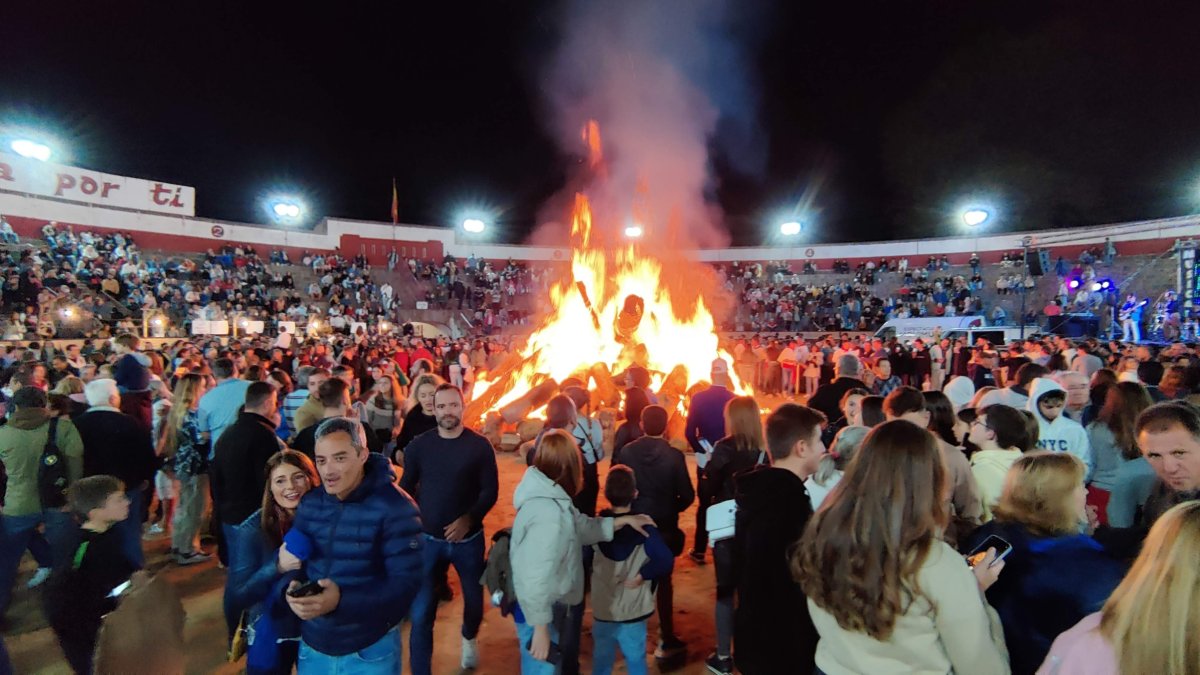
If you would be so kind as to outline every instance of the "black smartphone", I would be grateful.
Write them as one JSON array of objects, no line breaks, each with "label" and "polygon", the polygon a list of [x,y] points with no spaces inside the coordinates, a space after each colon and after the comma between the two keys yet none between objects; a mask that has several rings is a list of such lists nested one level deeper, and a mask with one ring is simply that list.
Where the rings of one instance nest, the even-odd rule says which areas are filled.
[{"label": "black smartphone", "polygon": [[[561,660],[561,651],[557,643],[551,642],[549,646],[546,662],[557,666]],[[525,643],[524,648],[528,653],[531,649],[531,639]]]},{"label": "black smartphone", "polygon": [[988,549],[995,549],[996,556],[992,564],[1003,560],[1012,550],[1012,545],[1001,537],[995,535],[991,535],[971,551],[966,557],[968,564],[972,568],[982,561],[986,556]]},{"label": "black smartphone", "polygon": [[322,593],[324,589],[318,582],[313,580],[303,582],[298,586],[288,591],[287,594],[292,597],[308,597]]}]

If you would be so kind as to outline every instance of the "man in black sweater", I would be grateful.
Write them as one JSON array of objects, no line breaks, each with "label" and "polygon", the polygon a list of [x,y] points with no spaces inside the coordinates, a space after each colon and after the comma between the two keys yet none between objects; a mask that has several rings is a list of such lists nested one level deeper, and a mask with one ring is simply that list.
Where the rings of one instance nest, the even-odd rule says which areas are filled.
[{"label": "man in black sweater", "polygon": [[[279,418],[276,388],[268,382],[254,382],[247,389],[245,403],[237,421],[223,432],[217,442],[209,472],[214,500],[214,511],[227,542],[235,542],[234,529],[261,507],[266,481],[265,466],[270,457],[285,448],[275,433]],[[236,628],[238,617],[232,608],[227,585],[225,597],[225,613],[230,636]],[[236,563],[231,549],[228,565],[232,569]]]},{"label": "man in black sweater", "polygon": [[[633,470],[638,492],[632,506],[634,512],[650,516],[674,556],[682,554],[685,538],[678,525],[678,515],[693,502],[695,494],[688,472],[684,455],[670,445],[664,437],[667,427],[669,415],[663,406],[651,405],[643,410],[640,422],[645,435],[613,453],[611,465],[623,464]],[[657,599],[660,627],[660,643],[654,655],[659,659],[670,659],[679,655],[686,649],[686,645],[673,633],[673,585],[669,575],[660,579]]]},{"label": "man in black sweater", "polygon": [[[300,431],[291,441],[292,448],[306,455],[315,462],[315,434],[321,423],[328,419],[336,417],[357,417],[352,412],[350,385],[341,379],[334,377],[321,382],[317,390],[317,397],[322,406],[322,417],[315,423]],[[379,438],[366,423],[362,423],[367,439],[369,452],[382,453],[382,445]]]},{"label": "man in black sweater", "polygon": [[149,430],[137,419],[120,411],[121,397],[116,382],[110,378],[91,381],[84,389],[90,408],[74,421],[84,445],[84,476],[112,475],[124,483],[130,503],[130,517],[114,525],[114,532],[121,540],[124,552],[132,565],[139,569],[144,566],[141,525],[149,485],[159,465],[159,460],[155,452]]},{"label": "man in black sweater", "polygon": [[419,435],[407,447],[400,486],[414,497],[419,505],[425,535],[423,583],[411,610],[410,663],[413,675],[428,675],[431,671],[433,627],[437,606],[434,590],[434,570],[438,563],[447,562],[453,565],[459,577],[464,601],[461,665],[464,670],[478,666],[476,638],[483,615],[483,593],[480,581],[485,567],[483,520],[498,498],[498,471],[494,451],[485,437],[463,426],[463,396],[458,387],[444,383],[436,389],[434,405],[438,428]]}]

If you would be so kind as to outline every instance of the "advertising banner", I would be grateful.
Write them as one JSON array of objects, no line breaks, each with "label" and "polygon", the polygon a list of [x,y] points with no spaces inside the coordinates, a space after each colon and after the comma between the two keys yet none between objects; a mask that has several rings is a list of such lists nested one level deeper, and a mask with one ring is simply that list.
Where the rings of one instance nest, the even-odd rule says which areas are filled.
[{"label": "advertising banner", "polygon": [[0,190],[4,190],[78,202],[114,207],[187,216],[195,216],[195,188],[156,181],[126,177],[34,160],[11,154],[0,153]]}]

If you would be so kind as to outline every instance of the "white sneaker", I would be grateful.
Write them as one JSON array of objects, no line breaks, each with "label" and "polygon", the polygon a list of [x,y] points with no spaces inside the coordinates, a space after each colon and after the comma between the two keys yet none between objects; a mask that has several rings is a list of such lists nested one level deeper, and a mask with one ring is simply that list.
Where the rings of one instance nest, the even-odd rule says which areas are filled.
[{"label": "white sneaker", "polygon": [[39,567],[31,579],[27,582],[26,589],[34,589],[46,582],[51,574],[51,568],[47,567]]},{"label": "white sneaker", "polygon": [[461,669],[475,669],[478,664],[478,652],[477,639],[470,639],[462,638]]}]

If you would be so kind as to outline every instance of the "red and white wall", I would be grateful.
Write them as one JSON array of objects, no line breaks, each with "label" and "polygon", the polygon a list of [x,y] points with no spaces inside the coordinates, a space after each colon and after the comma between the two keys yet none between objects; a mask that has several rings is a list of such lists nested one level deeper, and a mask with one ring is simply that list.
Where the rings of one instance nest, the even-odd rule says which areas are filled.
[{"label": "red and white wall", "polygon": [[[439,258],[448,253],[462,258],[472,254],[491,260],[569,261],[568,248],[491,244],[475,242],[452,228],[419,226],[327,218],[310,231],[298,231],[280,227],[235,223],[74,201],[7,190],[0,181],[0,211],[21,236],[40,237],[40,227],[50,220],[84,229],[108,229],[132,232],[142,248],[183,252],[200,252],[230,243],[246,243],[261,249],[286,248],[294,261],[304,251],[341,251],[345,256],[365,253],[372,264],[384,264],[393,246],[404,257]],[[789,260],[797,267],[805,261],[816,261],[826,268],[831,260],[844,259],[850,262],[908,257],[913,266],[922,264],[927,257],[947,255],[954,264],[964,264],[975,251],[986,262],[997,262],[1004,253],[1021,250],[1021,237],[1033,236],[1035,247],[1053,248],[1054,255],[1072,256],[1111,237],[1122,255],[1162,254],[1179,239],[1200,238],[1200,215],[1177,218],[1031,233],[1005,233],[983,232],[976,236],[850,244],[800,244],[789,247],[750,247],[695,251],[702,262]]]}]

